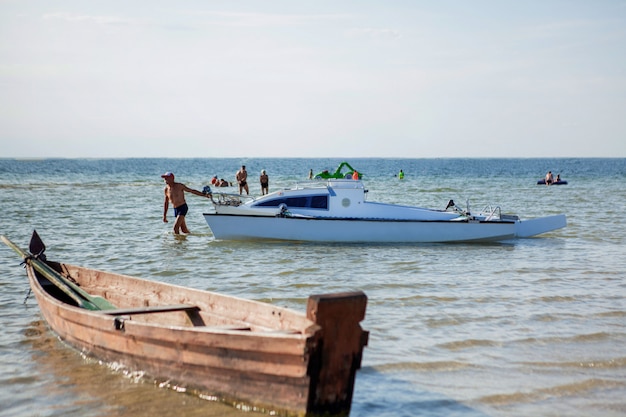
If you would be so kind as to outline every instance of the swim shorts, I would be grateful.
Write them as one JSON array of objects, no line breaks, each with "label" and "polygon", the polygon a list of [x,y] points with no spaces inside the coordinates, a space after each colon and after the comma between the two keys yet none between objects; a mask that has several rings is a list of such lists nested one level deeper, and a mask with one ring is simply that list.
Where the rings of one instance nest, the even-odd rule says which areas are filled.
[{"label": "swim shorts", "polygon": [[241,181],[240,180],[239,185],[243,187],[244,186],[248,183],[245,181]]},{"label": "swim shorts", "polygon": [[175,217],[178,217],[180,215],[185,217],[188,211],[188,205],[185,203],[180,206],[175,208],[174,209],[174,213]]}]

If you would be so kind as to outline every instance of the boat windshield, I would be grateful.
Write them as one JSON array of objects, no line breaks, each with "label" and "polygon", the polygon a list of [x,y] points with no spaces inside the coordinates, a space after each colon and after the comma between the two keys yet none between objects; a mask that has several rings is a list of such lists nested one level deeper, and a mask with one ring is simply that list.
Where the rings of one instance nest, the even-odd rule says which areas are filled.
[{"label": "boat windshield", "polygon": [[328,209],[328,195],[308,195],[310,196],[286,197],[280,197],[264,201],[254,204],[254,206],[271,207],[277,207],[284,203],[288,207],[297,208]]}]

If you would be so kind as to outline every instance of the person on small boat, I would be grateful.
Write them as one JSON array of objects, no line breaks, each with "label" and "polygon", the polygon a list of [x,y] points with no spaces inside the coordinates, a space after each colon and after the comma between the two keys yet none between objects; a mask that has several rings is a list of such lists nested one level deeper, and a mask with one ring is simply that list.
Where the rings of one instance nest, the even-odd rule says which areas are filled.
[{"label": "person on small boat", "polygon": [[243,190],[245,189],[247,195],[249,195],[249,188],[247,182],[247,173],[245,165],[242,165],[241,169],[236,173],[236,179],[238,183],[239,189],[239,194],[241,195]]},{"label": "person on small boat", "polygon": [[557,183],[561,181],[560,174],[557,174],[557,176],[555,182],[557,182]]},{"label": "person on small boat", "polygon": [[550,184],[551,186],[554,181],[553,175],[551,171],[548,171],[545,178],[545,184],[549,186]]},{"label": "person on small boat", "polygon": [[359,173],[355,170],[354,170],[352,175],[352,179],[354,180],[358,180],[359,178]]},{"label": "person on small boat", "polygon": [[269,178],[266,172],[267,171],[263,169],[261,172],[260,179],[260,183],[261,187],[262,195],[268,194],[269,180]]},{"label": "person on small boat", "polygon": [[161,176],[166,184],[164,191],[164,201],[163,222],[168,223],[167,214],[170,202],[174,208],[174,214],[176,218],[173,228],[174,234],[186,233],[190,233],[186,224],[185,217],[188,211],[188,207],[185,200],[184,193],[189,192],[195,195],[209,198],[213,197],[211,193],[206,193],[206,194],[188,187],[184,184],[175,182],[175,178],[173,172],[167,172]]}]

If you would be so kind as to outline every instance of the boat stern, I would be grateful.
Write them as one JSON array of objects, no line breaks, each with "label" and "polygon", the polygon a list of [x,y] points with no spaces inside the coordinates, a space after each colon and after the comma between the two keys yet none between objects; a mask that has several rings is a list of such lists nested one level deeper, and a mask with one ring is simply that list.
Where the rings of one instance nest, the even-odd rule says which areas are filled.
[{"label": "boat stern", "polygon": [[307,409],[307,415],[328,415],[347,416],[350,412],[356,373],[361,366],[363,348],[368,344],[369,332],[361,329],[360,322],[364,320],[367,301],[367,296],[361,291],[332,294],[314,295],[310,296],[307,305],[307,317],[321,327],[316,334],[316,349],[310,352],[310,360],[308,368],[308,374],[311,379]]}]

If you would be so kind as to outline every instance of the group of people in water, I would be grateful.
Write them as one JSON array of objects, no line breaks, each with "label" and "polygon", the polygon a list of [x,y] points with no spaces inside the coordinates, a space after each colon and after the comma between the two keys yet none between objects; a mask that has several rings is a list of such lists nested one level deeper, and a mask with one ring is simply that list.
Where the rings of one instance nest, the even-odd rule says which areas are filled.
[{"label": "group of people in water", "polygon": [[[206,186],[202,192],[188,187],[184,184],[175,182],[175,177],[173,173],[169,171],[160,176],[165,180],[163,215],[163,222],[168,223],[167,215],[170,203],[174,208],[174,215],[176,218],[173,228],[173,234],[190,233],[185,221],[185,217],[188,211],[188,207],[185,198],[185,192],[208,198],[212,198],[210,187]],[[249,187],[247,182],[248,174],[246,170],[246,166],[242,165],[235,175],[240,195],[245,191],[249,196]],[[259,179],[261,187],[261,193],[264,195],[269,193],[269,176],[264,168],[261,172]],[[211,184],[215,187],[226,187],[234,185],[216,175],[211,179]]]},{"label": "group of people in water", "polygon": [[[175,182],[173,173],[168,171],[160,177],[165,180],[163,215],[163,222],[168,223],[167,214],[170,204],[173,206],[176,219],[173,228],[174,234],[186,233],[190,233],[185,221],[185,217],[188,211],[184,193],[188,192],[192,194],[208,198],[212,198],[210,187],[206,187],[201,191],[192,189],[181,183]],[[249,196],[248,175],[245,164],[240,169],[236,172],[235,177],[240,195],[245,191]],[[260,172],[259,181],[261,188],[261,194],[265,195],[269,193],[269,177],[265,169]],[[214,175],[211,181],[211,185],[215,187],[228,187],[233,186],[233,183]],[[355,169],[352,174],[352,179],[356,180],[360,180],[360,175]],[[308,179],[313,180],[313,170],[310,169]],[[401,169],[398,178],[404,179],[404,173]],[[546,183],[548,183],[548,176],[546,176]],[[557,175],[557,182],[559,178]]]},{"label": "group of people in water", "polygon": [[[247,170],[245,165],[242,165],[240,169],[236,172],[235,177],[238,187],[240,196],[245,191],[247,195],[249,195],[248,176]],[[262,195],[268,194],[269,190],[269,176],[264,168],[261,172],[259,179],[261,190]],[[216,174],[211,181],[211,185],[218,187],[226,187],[233,186],[233,182],[229,182],[222,178],[220,180]]]},{"label": "group of people in water", "polygon": [[546,185],[551,185],[556,182],[560,182],[561,181],[560,174],[557,174],[556,179],[554,177],[551,171],[548,171],[548,172],[546,175],[544,180]]}]

